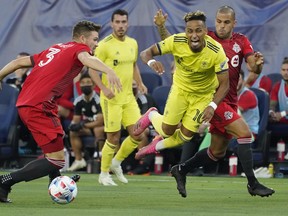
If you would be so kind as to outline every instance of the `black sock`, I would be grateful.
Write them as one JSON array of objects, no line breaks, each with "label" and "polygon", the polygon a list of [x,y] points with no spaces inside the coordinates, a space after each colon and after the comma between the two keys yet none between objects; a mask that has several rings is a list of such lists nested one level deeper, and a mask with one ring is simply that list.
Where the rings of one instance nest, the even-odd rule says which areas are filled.
[{"label": "black sock", "polygon": [[252,188],[257,181],[257,180],[254,174],[253,167],[253,165],[252,152],[249,144],[238,144],[238,148],[237,153],[238,156],[244,172],[247,178],[248,182],[248,183]]},{"label": "black sock", "polygon": [[180,164],[180,173],[185,175],[192,170],[196,168],[198,168],[204,166],[212,166],[216,164],[218,162],[214,160],[213,160],[208,156],[207,152],[208,148],[205,148],[196,153],[195,156],[194,156],[186,161],[184,163]]},{"label": "black sock", "polygon": [[1,182],[3,185],[10,186],[14,185],[16,183],[23,181],[30,181],[47,175],[51,173],[55,172],[60,169],[58,168],[47,160],[46,158],[41,158],[43,159],[39,159],[32,161],[22,168],[21,169],[16,171],[9,174],[2,175],[1,178]]},{"label": "black sock", "polygon": [[49,173],[49,182],[52,182],[53,179],[59,176],[61,176],[60,171],[58,170],[56,170]]}]

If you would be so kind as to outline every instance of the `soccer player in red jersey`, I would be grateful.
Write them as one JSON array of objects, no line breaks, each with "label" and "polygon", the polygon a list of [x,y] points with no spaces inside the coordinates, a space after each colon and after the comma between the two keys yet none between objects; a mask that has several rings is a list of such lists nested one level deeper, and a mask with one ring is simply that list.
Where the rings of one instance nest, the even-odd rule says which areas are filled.
[{"label": "soccer player in red jersey", "polygon": [[[97,47],[99,35],[98,33],[101,26],[89,21],[81,21],[76,24],[73,29],[72,42],[56,44],[45,50],[35,55],[20,58],[13,60],[4,67],[0,72],[0,90],[1,88],[1,81],[9,74],[20,68],[33,67],[32,71],[26,79],[18,98],[17,105],[19,114],[21,118],[31,132],[37,144],[42,150],[46,157],[37,159],[29,163],[21,169],[11,173],[0,176],[0,201],[6,203],[11,202],[8,196],[12,185],[22,181],[30,181],[48,175],[52,179],[60,175],[59,170],[65,165],[63,138],[63,130],[57,112],[57,105],[56,101],[72,83],[74,77],[78,75],[84,66],[105,72],[107,75],[111,88],[115,91],[121,91],[121,83],[113,70],[97,58],[92,55],[94,49]],[[93,80],[98,78],[96,73],[90,74]]]},{"label": "soccer player in red jersey", "polygon": [[[253,169],[253,162],[251,149],[250,145],[253,140],[251,132],[248,126],[242,117],[237,114],[237,86],[239,78],[239,74],[243,60],[245,59],[249,71],[258,74],[261,72],[264,60],[262,54],[254,51],[250,42],[246,36],[240,33],[232,32],[236,24],[235,10],[228,6],[222,6],[217,10],[215,22],[216,32],[210,31],[207,34],[220,43],[223,47],[229,62],[229,74],[230,90],[224,99],[218,106],[211,121],[210,131],[212,136],[210,146],[200,151],[194,156],[183,163],[172,167],[171,172],[177,183],[177,188],[180,194],[184,197],[187,195],[185,186],[186,182],[186,174],[195,168],[203,166],[211,166],[225,156],[228,145],[231,138],[236,137],[238,144],[238,156],[248,180],[247,188],[250,195],[268,196],[272,195],[275,191],[259,183],[254,174]],[[163,15],[160,9],[154,18],[154,22],[158,26],[158,30],[162,39],[166,38],[170,34],[165,27],[165,22],[167,18],[167,14]]]}]

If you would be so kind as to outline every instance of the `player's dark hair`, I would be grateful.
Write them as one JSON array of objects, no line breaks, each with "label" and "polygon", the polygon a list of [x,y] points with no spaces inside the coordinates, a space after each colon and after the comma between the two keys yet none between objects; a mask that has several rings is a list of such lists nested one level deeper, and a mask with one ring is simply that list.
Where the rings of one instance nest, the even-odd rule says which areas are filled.
[{"label": "player's dark hair", "polygon": [[90,78],[91,79],[90,75],[89,75],[88,71],[86,71],[82,73],[79,80],[81,81],[82,79],[86,78]]},{"label": "player's dark hair", "polygon": [[73,31],[72,34],[73,38],[76,38],[82,36],[80,35],[84,35],[86,36],[90,35],[91,31],[94,31],[99,32],[100,28],[101,30],[101,25],[99,25],[93,22],[85,20],[79,22],[73,27]]},{"label": "player's dark hair", "polygon": [[288,64],[288,57],[284,57],[284,60],[283,58],[282,64]]},{"label": "player's dark hair", "polygon": [[114,15],[117,15],[115,14],[123,16],[126,15],[127,17],[127,21],[128,19],[128,12],[126,10],[122,9],[118,9],[114,11],[111,16],[111,19],[112,23],[114,19]]},{"label": "player's dark hair", "polygon": [[216,14],[221,13],[231,13],[232,17],[235,19],[236,19],[236,15],[234,9],[231,7],[227,5],[223,5],[225,6],[222,6],[218,9]]},{"label": "player's dark hair", "polygon": [[30,54],[26,52],[19,52],[18,55],[23,56],[30,56]]},{"label": "player's dark hair", "polygon": [[183,18],[186,23],[189,21],[194,20],[199,20],[203,21],[204,25],[206,25],[206,16],[204,12],[198,10],[194,12],[190,12],[186,14],[185,15]]}]

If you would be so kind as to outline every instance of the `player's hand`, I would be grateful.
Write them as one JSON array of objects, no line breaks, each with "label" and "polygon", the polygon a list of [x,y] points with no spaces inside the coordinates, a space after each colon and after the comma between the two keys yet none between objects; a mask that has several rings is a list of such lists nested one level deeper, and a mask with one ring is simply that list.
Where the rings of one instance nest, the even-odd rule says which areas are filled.
[{"label": "player's hand", "polygon": [[110,89],[115,92],[115,91],[120,92],[122,91],[122,85],[119,78],[118,77],[115,72],[110,72],[112,73],[107,73],[107,78],[109,86]]},{"label": "player's hand", "polygon": [[101,89],[101,90],[105,96],[109,99],[112,99],[114,96],[115,98],[115,96],[114,92],[110,89],[105,87],[106,88]]},{"label": "player's hand", "polygon": [[203,122],[209,123],[212,118],[214,114],[214,108],[210,106],[208,106],[204,109],[203,113],[203,117],[202,115]]},{"label": "player's hand", "polygon": [[254,55],[256,65],[260,65],[264,64],[264,57],[262,53],[260,52],[255,52]]},{"label": "player's hand", "polygon": [[139,89],[140,93],[145,94],[147,94],[148,90],[146,86],[145,87],[144,83],[142,83],[138,85],[138,91]]},{"label": "player's hand", "polygon": [[160,75],[161,75],[165,72],[164,67],[162,63],[158,61],[155,61],[150,64],[150,68],[151,68],[157,73]]},{"label": "player's hand", "polygon": [[163,13],[161,9],[159,9],[155,15],[154,18],[154,24],[159,27],[160,26],[165,25],[165,23],[168,17],[168,14],[163,15]]}]

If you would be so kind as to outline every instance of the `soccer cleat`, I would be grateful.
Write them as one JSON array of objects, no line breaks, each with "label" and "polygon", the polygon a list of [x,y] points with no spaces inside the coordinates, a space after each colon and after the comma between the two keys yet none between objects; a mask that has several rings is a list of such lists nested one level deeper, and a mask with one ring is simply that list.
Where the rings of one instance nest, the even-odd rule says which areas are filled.
[{"label": "soccer cleat", "polygon": [[115,166],[112,164],[110,168],[110,171],[114,173],[120,182],[125,183],[125,184],[129,182],[128,181],[123,174],[123,173],[122,169],[120,165],[116,166]]},{"label": "soccer cleat", "polygon": [[8,197],[9,192],[10,194],[11,188],[12,187],[6,187],[5,185],[1,184],[0,185],[0,202],[5,203],[10,203],[12,202]]},{"label": "soccer cleat", "polygon": [[80,179],[82,177],[78,174],[76,174],[70,177],[73,181],[74,179],[74,182],[78,182]]},{"label": "soccer cleat", "polygon": [[66,170],[69,171],[75,171],[83,168],[87,166],[87,164],[85,160],[84,159],[83,157],[81,160],[74,160],[74,161],[71,166]]},{"label": "soccer cleat", "polygon": [[99,176],[98,182],[103,185],[106,186],[117,186],[117,184],[112,180],[111,175],[107,174],[109,175],[103,175],[102,172]]},{"label": "soccer cleat", "polygon": [[276,192],[274,190],[263,185],[258,182],[257,181],[253,188],[248,183],[247,186],[248,192],[249,192],[251,196],[255,196],[257,195],[263,197],[267,196],[268,197],[274,193]]},{"label": "soccer cleat", "polygon": [[142,116],[137,122],[134,127],[134,128],[133,132],[135,136],[137,136],[141,134],[151,123],[150,119],[149,121],[149,116],[150,112],[155,111],[159,112],[158,111],[157,108],[153,107],[151,107],[151,108],[147,110],[145,114],[143,115]]},{"label": "soccer cleat", "polygon": [[144,157],[145,155],[149,154],[153,154],[157,153],[156,146],[156,144],[160,141],[164,139],[160,136],[156,136],[151,143],[146,146],[145,146],[138,151],[135,155],[135,159],[139,160],[140,159]]},{"label": "soccer cleat", "polygon": [[181,196],[185,198],[186,196],[187,198],[186,187],[185,189],[186,185],[186,175],[183,175],[181,174],[179,168],[180,170],[180,165],[176,165],[172,167],[170,173],[171,171],[172,176],[175,178],[177,185],[177,189],[181,195]]}]

